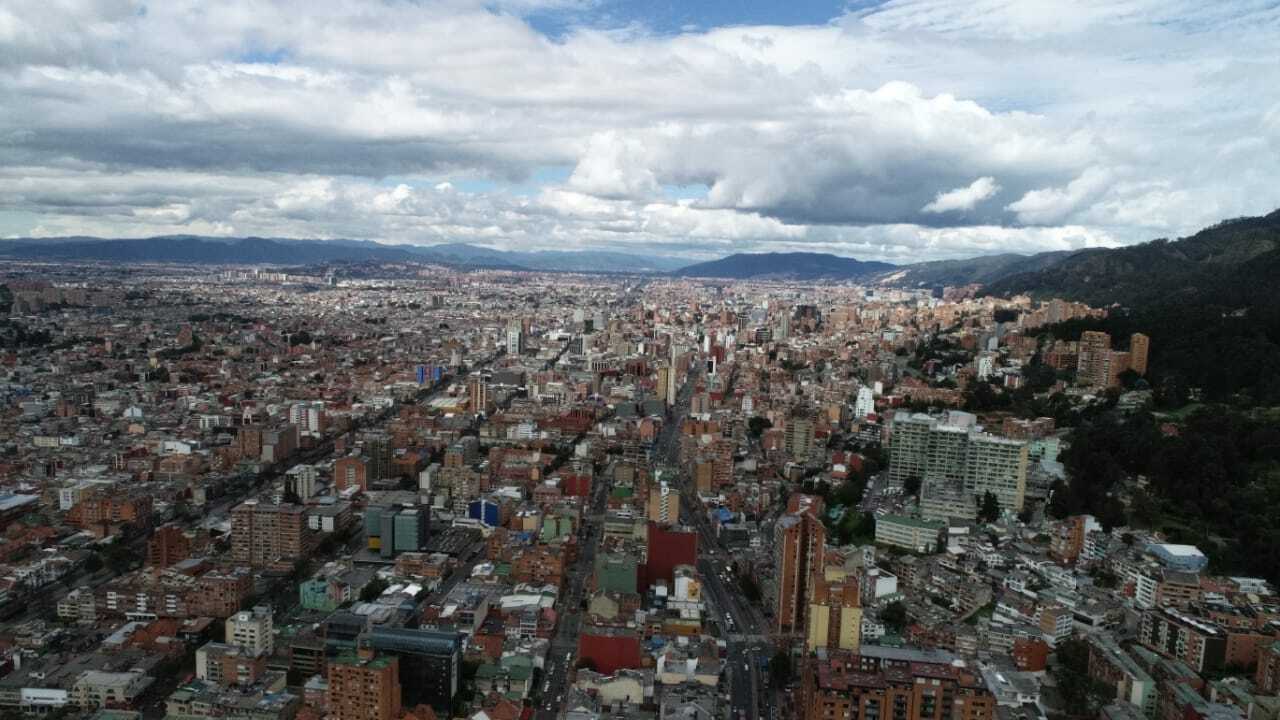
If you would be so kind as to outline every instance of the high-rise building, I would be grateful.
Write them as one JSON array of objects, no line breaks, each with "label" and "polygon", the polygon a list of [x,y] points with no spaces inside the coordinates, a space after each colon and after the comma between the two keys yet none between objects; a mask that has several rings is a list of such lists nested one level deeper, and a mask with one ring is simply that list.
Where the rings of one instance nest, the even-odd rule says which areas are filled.
[{"label": "high-rise building", "polygon": [[669,394],[670,383],[670,379],[673,374],[673,368],[664,365],[657,368],[657,377],[655,385],[655,389],[658,399],[662,401],[669,406],[674,402],[675,398]]},{"label": "high-rise building", "polygon": [[462,670],[462,656],[463,636],[456,632],[444,632],[425,629],[391,628],[378,626],[360,637],[363,644],[381,654],[398,658],[403,691],[403,702],[410,706],[427,704],[441,712],[449,712],[460,689]]},{"label": "high-rise building", "polygon": [[368,487],[368,462],[366,458],[360,456],[352,455],[338,459],[334,465],[334,483],[337,491],[342,492],[352,488],[357,488],[361,491],[366,491]]},{"label": "high-rise building", "polygon": [[870,387],[863,386],[858,390],[855,403],[854,415],[856,420],[862,420],[875,412],[874,393]]},{"label": "high-rise building", "polygon": [[368,547],[372,551],[377,551],[382,558],[392,558],[403,552],[418,552],[426,545],[428,533],[428,512],[425,506],[399,505],[389,506],[369,506],[365,513],[365,525]]},{"label": "high-rise building", "polygon": [[680,496],[678,490],[673,486],[669,485],[666,481],[662,481],[654,488],[650,490],[648,500],[648,519],[652,522],[667,525],[678,522],[680,514]]},{"label": "high-rise building", "polygon": [[848,573],[844,568],[828,566],[817,571],[808,610],[806,648],[809,652],[819,648],[846,650],[857,650],[860,644],[862,615],[859,580],[856,575]]},{"label": "high-rise building", "polygon": [[374,482],[389,479],[395,475],[393,468],[393,449],[391,439],[388,435],[382,432],[366,432],[361,434],[359,440],[363,457],[367,460],[367,477],[370,482]]},{"label": "high-rise building", "polygon": [[225,641],[227,645],[244,649],[252,655],[270,655],[274,652],[273,621],[271,608],[263,606],[256,606],[252,610],[240,611],[225,620]]},{"label": "high-rise building", "polygon": [[890,442],[890,483],[898,487],[910,477],[921,480],[921,507],[936,509],[929,517],[969,516],[969,507],[989,490],[995,495],[1002,509],[1016,512],[1023,508],[1029,464],[1028,442],[982,433],[973,414],[952,411],[943,419],[921,414],[899,414],[894,417]]},{"label": "high-rise building", "polygon": [[1107,385],[1111,348],[1111,338],[1108,333],[1099,331],[1086,331],[1080,336],[1077,366],[1077,380],[1080,384],[1095,387],[1103,387]]},{"label": "high-rise building", "polygon": [[979,497],[990,491],[994,494],[1002,510],[1016,512],[1023,510],[1029,461],[1027,442],[974,432],[968,435],[968,446],[965,463],[965,490],[970,496]]},{"label": "high-rise building", "polygon": [[162,569],[187,559],[190,555],[191,542],[180,526],[172,525],[167,525],[157,529],[148,540],[147,547],[147,565],[153,568]]},{"label": "high-rise building", "polygon": [[399,659],[393,656],[381,655],[362,649],[358,654],[352,653],[343,654],[331,660],[328,665],[328,715],[335,720],[396,720],[401,714],[402,692],[399,673],[400,667]]},{"label": "high-rise building", "polygon": [[1140,333],[1133,333],[1130,338],[1130,350],[1129,348],[1130,359],[1129,366],[1140,376],[1145,376],[1147,372],[1148,362],[1148,356],[1150,344],[1150,338],[1144,334]]},{"label": "high-rise building", "polygon": [[524,327],[522,321],[518,319],[512,319],[508,321],[506,328],[506,353],[509,355],[520,355],[524,353],[525,349],[525,338]]},{"label": "high-rise building", "polygon": [[808,461],[813,450],[815,430],[813,419],[805,416],[795,415],[787,419],[784,431],[784,442],[785,450],[794,458],[801,461]]},{"label": "high-rise building", "polygon": [[808,606],[815,573],[823,567],[826,532],[821,520],[823,505],[822,498],[795,493],[789,500],[787,511],[777,522],[774,533],[774,565],[776,573],[775,615],[779,632],[788,633],[806,631],[805,614]]},{"label": "high-rise building", "polygon": [[891,424],[889,479],[890,486],[901,488],[909,477],[923,481],[928,467],[930,434],[938,421],[928,415],[920,414],[896,413]]},{"label": "high-rise building", "polygon": [[302,506],[287,504],[276,505],[260,503],[256,500],[248,500],[232,509],[232,557],[237,562],[257,566],[270,564],[279,561],[294,562],[302,558],[308,549],[305,510]]},{"label": "high-rise building", "polygon": [[478,373],[472,373],[468,379],[468,406],[471,412],[477,414],[488,412],[489,402],[489,388],[487,379]]}]

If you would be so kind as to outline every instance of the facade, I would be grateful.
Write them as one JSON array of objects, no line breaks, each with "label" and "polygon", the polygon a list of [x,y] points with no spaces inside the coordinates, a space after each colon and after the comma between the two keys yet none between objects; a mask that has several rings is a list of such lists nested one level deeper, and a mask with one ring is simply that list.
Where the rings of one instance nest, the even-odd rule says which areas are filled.
[{"label": "facade", "polygon": [[[800,713],[804,720],[877,720],[889,718],[904,720],[990,720],[996,717],[996,700],[977,673],[955,665],[924,661],[907,661],[900,666],[886,667],[881,663],[868,662],[854,653],[836,653],[825,659],[811,658],[801,673]],[[904,655],[916,654],[905,650]]]},{"label": "facade", "polygon": [[328,669],[328,703],[329,716],[335,720],[396,720],[401,714],[401,689],[398,658],[391,656],[380,656],[363,650],[360,654],[344,654],[330,661]]},{"label": "facade", "polygon": [[227,619],[225,625],[225,641],[227,645],[242,648],[253,655],[271,655],[274,651],[273,619],[271,608],[259,606],[247,611],[238,612]]},{"label": "facade", "polygon": [[862,612],[859,578],[847,573],[841,568],[827,567],[815,581],[813,594],[808,609],[808,626],[806,638],[806,649],[812,651],[821,648],[855,651],[859,648],[861,639]]},{"label": "facade", "polygon": [[406,706],[429,705],[440,712],[450,712],[455,698],[459,693],[462,674],[463,637],[460,633],[419,629],[376,627],[361,637],[361,641],[381,655],[394,656],[399,660],[398,671],[403,690],[403,702]]},{"label": "facade", "polygon": [[814,574],[823,564],[826,530],[820,519],[823,510],[821,498],[797,494],[789,500],[788,511],[777,522],[774,533],[774,557],[777,586],[775,614],[779,633],[804,632],[806,628],[804,615],[807,608]]},{"label": "facade", "polygon": [[945,527],[945,522],[924,520],[898,515],[885,515],[876,519],[875,534],[876,543],[906,549],[913,552],[932,553],[938,548],[941,535]]},{"label": "facade", "polygon": [[295,505],[270,505],[250,499],[232,510],[232,556],[235,561],[256,566],[267,565],[279,561],[294,562],[302,558],[307,550],[308,541],[305,508]]}]

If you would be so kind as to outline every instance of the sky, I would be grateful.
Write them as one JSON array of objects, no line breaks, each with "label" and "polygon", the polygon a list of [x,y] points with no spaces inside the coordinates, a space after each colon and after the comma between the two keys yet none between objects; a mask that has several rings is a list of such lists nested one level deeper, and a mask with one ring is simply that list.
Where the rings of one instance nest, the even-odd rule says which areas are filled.
[{"label": "sky", "polygon": [[0,237],[203,235],[368,239],[391,243],[465,242],[505,249],[597,249],[702,259],[740,252],[808,250],[899,263],[990,254],[1114,246],[1186,234],[1226,218],[1264,214],[1280,207],[1280,0],[866,0],[855,2],[716,0],[388,0],[281,2],[266,0],[2,0],[0,4]]}]

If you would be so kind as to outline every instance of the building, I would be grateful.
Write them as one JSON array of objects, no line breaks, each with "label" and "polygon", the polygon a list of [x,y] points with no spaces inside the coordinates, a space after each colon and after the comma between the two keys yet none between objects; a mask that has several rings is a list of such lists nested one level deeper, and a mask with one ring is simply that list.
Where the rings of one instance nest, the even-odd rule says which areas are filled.
[{"label": "building", "polygon": [[1086,331],[1081,334],[1077,363],[1077,383],[1092,387],[1106,387],[1108,382],[1111,347],[1111,338],[1108,333],[1099,331]]},{"label": "building", "polygon": [[459,692],[462,674],[463,637],[460,633],[419,629],[376,627],[361,637],[361,641],[380,654],[398,657],[400,678],[403,690],[403,702],[410,707],[422,704],[430,705],[440,712],[451,712],[454,700]]},{"label": "building", "polygon": [[1163,655],[1180,660],[1199,673],[1224,667],[1227,653],[1227,633],[1220,627],[1210,622],[1170,608],[1148,609],[1141,616],[1138,638],[1142,645]]},{"label": "building", "polygon": [[673,524],[679,521],[680,513],[680,495],[677,489],[663,481],[649,493],[647,513],[649,521],[663,525]]},{"label": "building", "polygon": [[236,562],[259,566],[280,562],[292,563],[302,558],[309,549],[305,507],[297,505],[284,504],[278,505],[261,503],[256,500],[248,500],[232,509],[232,528],[231,532],[232,556]]},{"label": "building", "polygon": [[349,455],[337,460],[334,465],[334,479],[335,489],[340,493],[355,488],[362,492],[368,490],[369,473],[367,459],[357,455]]},{"label": "building", "polygon": [[1280,694],[1280,640],[1263,647],[1259,653],[1257,669],[1255,675],[1255,683],[1260,694],[1273,695]]},{"label": "building", "polygon": [[92,709],[104,707],[113,707],[120,708],[132,706],[152,682],[152,678],[137,669],[123,672],[112,672],[100,670],[86,670],[76,680],[69,694],[70,701],[82,709]]},{"label": "building", "polygon": [[878,720],[892,718],[899,720],[991,720],[996,717],[996,698],[987,688],[980,675],[964,666],[941,661],[931,654],[908,650],[896,650],[892,659],[869,657],[855,653],[831,653],[826,659],[810,658],[801,673],[800,716],[805,720]]},{"label": "building", "polygon": [[808,461],[813,450],[815,434],[815,426],[812,418],[796,415],[787,419],[784,431],[784,450],[793,458],[800,461]]},{"label": "building", "polygon": [[147,565],[152,568],[161,569],[169,567],[190,557],[191,551],[191,541],[179,526],[173,525],[167,525],[157,529],[147,541]]},{"label": "building", "polygon": [[427,544],[429,521],[428,511],[425,506],[403,505],[369,506],[365,514],[365,525],[368,549],[376,552],[383,558],[392,558],[402,552],[416,552],[422,550]]},{"label": "building", "polygon": [[335,720],[395,720],[401,715],[402,691],[399,672],[399,659],[394,656],[377,654],[368,650],[362,650],[358,653],[349,653],[338,656],[329,662],[327,695],[328,715]]},{"label": "building", "polygon": [[864,386],[859,388],[856,396],[854,412],[855,419],[860,421],[875,413],[874,393],[871,387]]},{"label": "building", "polygon": [[861,605],[859,577],[848,573],[842,568],[828,566],[822,570],[814,582],[813,593],[809,603],[806,649],[812,651],[822,647],[832,650],[857,651],[860,645],[863,613]]},{"label": "building", "polygon": [[932,553],[938,548],[941,535],[945,528],[945,523],[940,521],[923,520],[899,515],[884,515],[876,519],[875,528],[875,543],[903,548],[913,552]]},{"label": "building", "polygon": [[1089,649],[1088,672],[1092,679],[1105,683],[1114,690],[1116,698],[1134,705],[1147,716],[1153,715],[1156,707],[1158,686],[1154,678],[1128,654],[1106,633],[1098,633],[1089,636]]},{"label": "building", "polygon": [[814,575],[823,566],[826,532],[820,517],[823,510],[823,501],[818,497],[795,494],[789,500],[787,513],[778,519],[774,532],[774,565],[776,576],[775,614],[779,633],[803,632],[807,629],[804,619]]},{"label": "building", "polygon": [[924,515],[930,519],[942,519],[953,516],[972,517],[972,505],[987,492],[993,492],[1003,511],[1017,512],[1023,508],[1029,465],[1028,443],[1024,440],[1006,438],[982,432],[972,414],[953,411],[942,418],[916,413],[895,415],[891,427],[889,478],[891,486],[900,487],[911,477],[921,482],[921,508],[931,510]]},{"label": "building", "polygon": [[1132,370],[1140,376],[1145,376],[1147,372],[1150,342],[1150,338],[1146,335],[1141,333],[1135,333],[1130,336],[1129,365]]},{"label": "building", "polygon": [[237,612],[225,621],[225,641],[227,645],[241,648],[253,655],[271,655],[274,651],[273,620],[271,608],[258,605],[251,610]]},{"label": "building", "polygon": [[487,413],[490,401],[488,380],[478,373],[473,373],[468,378],[467,388],[468,396],[468,407],[471,412],[476,414]]}]

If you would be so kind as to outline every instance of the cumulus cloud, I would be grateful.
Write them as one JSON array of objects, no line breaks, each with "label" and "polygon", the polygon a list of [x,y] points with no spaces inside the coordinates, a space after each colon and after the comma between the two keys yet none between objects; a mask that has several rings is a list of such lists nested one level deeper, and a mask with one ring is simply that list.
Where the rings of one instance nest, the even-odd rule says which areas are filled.
[{"label": "cumulus cloud", "polygon": [[992,197],[1001,189],[993,177],[987,176],[979,178],[969,185],[938,194],[933,201],[924,206],[921,210],[926,213],[942,213],[962,210],[966,211],[971,210],[979,203]]},{"label": "cumulus cloud", "polygon": [[[771,247],[809,247],[890,260],[1123,243],[1185,232],[1222,217],[1261,213],[1280,205],[1280,169],[1269,150],[1280,144],[1279,13],[1273,4],[1145,0],[1015,3],[999,0],[890,0],[816,26],[711,28],[663,35],[635,25],[615,29],[604,16],[550,40],[524,17],[530,12],[590,16],[590,0],[445,0],[353,6],[336,0],[314,0],[303,14],[292,3],[255,1],[15,0],[0,12],[0,234],[196,232],[375,238],[399,243],[478,239],[510,247],[662,248],[692,255]],[[706,186],[705,196],[676,201],[665,196],[670,186]]]}]

